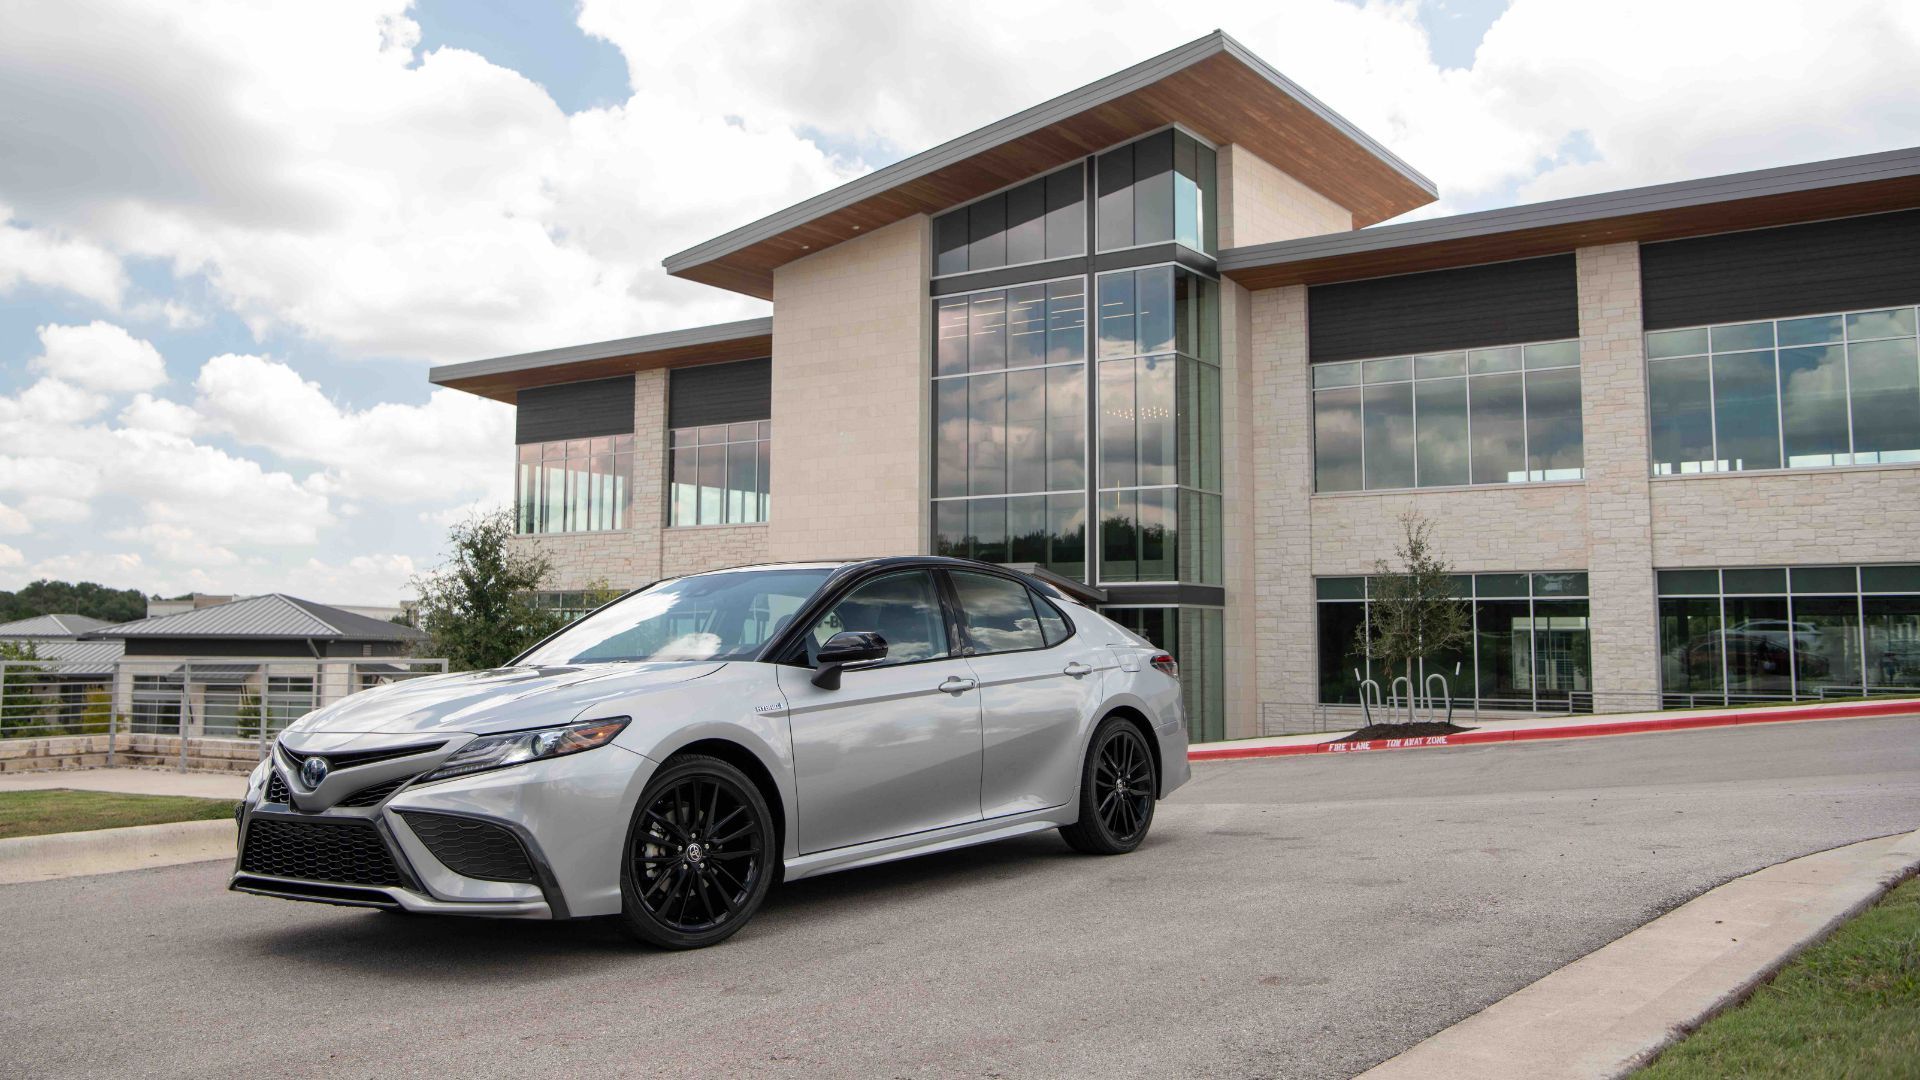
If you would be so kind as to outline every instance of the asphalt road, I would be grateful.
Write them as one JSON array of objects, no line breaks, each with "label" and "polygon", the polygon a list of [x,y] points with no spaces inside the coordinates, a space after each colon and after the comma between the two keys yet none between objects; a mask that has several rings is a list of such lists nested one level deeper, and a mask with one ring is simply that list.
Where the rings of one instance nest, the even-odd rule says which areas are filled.
[{"label": "asphalt road", "polygon": [[1074,856],[1052,834],[803,882],[778,891],[753,926],[717,950],[669,955],[632,946],[606,922],[551,924],[409,918],[224,893],[226,864],[204,864],[0,888],[0,1073],[12,1076],[800,1075],[1030,1077],[1077,1076],[1348,1077],[1714,885],[1776,861],[1920,825],[1920,718],[1826,722],[1609,739],[1197,765],[1195,781],[1163,805],[1149,843],[1121,859]]}]

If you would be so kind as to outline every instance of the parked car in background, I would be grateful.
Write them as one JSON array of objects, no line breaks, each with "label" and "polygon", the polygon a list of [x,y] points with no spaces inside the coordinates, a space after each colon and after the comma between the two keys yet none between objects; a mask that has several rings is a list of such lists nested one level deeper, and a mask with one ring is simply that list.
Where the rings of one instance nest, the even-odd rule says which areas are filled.
[{"label": "parked car in background", "polygon": [[987,563],[914,557],[726,569],[653,584],[577,621],[502,669],[433,677],[364,692],[296,721],[251,778],[231,888],[270,896],[404,911],[530,918],[618,915],[638,938],[670,949],[713,945],[746,924],[776,882],[1051,829],[1083,853],[1118,854],[1134,850],[1149,832],[1157,800],[1189,779],[1185,726],[1174,659],[1115,623],[1028,577]]}]

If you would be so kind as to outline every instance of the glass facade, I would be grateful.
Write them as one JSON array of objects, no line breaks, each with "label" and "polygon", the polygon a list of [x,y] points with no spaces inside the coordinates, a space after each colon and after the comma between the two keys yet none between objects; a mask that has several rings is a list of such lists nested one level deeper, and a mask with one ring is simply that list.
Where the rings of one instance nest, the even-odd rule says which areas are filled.
[{"label": "glass facade", "polygon": [[674,429],[670,431],[669,525],[679,526],[762,523],[767,520],[769,499],[770,421],[765,420]]},{"label": "glass facade", "polygon": [[[1455,594],[1473,609],[1471,643],[1460,649],[1427,657],[1414,674],[1416,681],[1436,672],[1447,677],[1455,705],[1493,709],[1590,711],[1592,680],[1587,574],[1576,571],[1461,575],[1456,579]],[[1368,616],[1369,579],[1362,577],[1316,579],[1320,702],[1358,705],[1360,680],[1372,677],[1385,693],[1400,672],[1390,672],[1363,652],[1358,635]]]},{"label": "glass facade", "polygon": [[1032,562],[1079,579],[1086,574],[1087,343],[1085,278],[1074,278],[941,298],[935,302],[934,475],[936,553],[995,562]]},{"label": "glass facade", "polygon": [[1220,608],[1192,607],[1117,607],[1103,607],[1101,613],[1174,656],[1179,666],[1182,695],[1190,741],[1217,741],[1225,738],[1224,699],[1224,614]]},{"label": "glass facade", "polygon": [[933,222],[935,252],[934,271],[936,276],[998,268],[1085,254],[1086,227],[1084,166],[1079,163],[939,215]]},{"label": "glass facade", "polygon": [[1216,584],[1221,580],[1220,397],[1218,283],[1182,267],[1158,266],[1105,273],[1097,278],[1098,330],[1098,506],[1101,582],[1170,581]]},{"label": "glass facade", "polygon": [[1580,480],[1585,476],[1578,340],[1567,340],[1457,352],[1314,364],[1312,372],[1316,492]]},{"label": "glass facade", "polygon": [[1217,213],[1217,156],[1213,149],[1179,129],[1168,129],[1100,154],[1096,160],[1098,251],[1110,251],[1136,246],[1173,242],[1210,255],[1216,253]]},{"label": "glass facade", "polygon": [[1658,572],[1662,696],[1669,707],[1738,703],[1743,701],[1814,699],[1920,689],[1920,566],[1845,566],[1671,570]]},{"label": "glass facade", "polygon": [[1645,335],[1654,476],[1752,470],[1920,462],[1920,352],[1916,352],[1916,310],[1910,307],[1652,332]]},{"label": "glass facade", "polygon": [[516,484],[517,531],[526,534],[614,530],[630,527],[633,439],[631,434],[519,445]]}]

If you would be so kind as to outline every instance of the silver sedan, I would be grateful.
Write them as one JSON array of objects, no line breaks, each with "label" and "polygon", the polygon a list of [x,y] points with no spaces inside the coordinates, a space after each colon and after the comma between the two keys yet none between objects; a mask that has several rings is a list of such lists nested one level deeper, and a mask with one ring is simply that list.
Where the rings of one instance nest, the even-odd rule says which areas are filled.
[{"label": "silver sedan", "polygon": [[1169,654],[1036,580],[990,564],[920,557],[735,568],[668,580],[635,592],[568,626],[504,668],[423,678],[361,692],[292,723],[250,779],[231,888],[261,895],[401,911],[547,919],[617,914],[638,938],[669,949],[714,945],[751,919],[774,883],[1052,829],[1080,852],[1115,855],[1136,849],[1149,830],[1156,801],[1190,778],[1177,667]]}]

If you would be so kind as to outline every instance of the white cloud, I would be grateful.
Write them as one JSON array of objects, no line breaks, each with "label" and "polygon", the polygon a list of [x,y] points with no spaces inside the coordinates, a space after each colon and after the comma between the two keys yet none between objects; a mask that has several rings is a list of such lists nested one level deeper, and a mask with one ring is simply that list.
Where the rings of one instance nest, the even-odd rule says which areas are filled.
[{"label": "white cloud", "polygon": [[192,408],[166,399],[156,398],[149,394],[140,393],[119,413],[118,420],[125,427],[189,437],[203,426],[201,418]]},{"label": "white cloud", "polygon": [[0,398],[0,423],[8,421],[47,425],[58,425],[75,423],[88,419],[106,408],[108,402],[104,396],[87,391],[56,378],[43,378],[13,398]]},{"label": "white cloud", "polygon": [[511,496],[512,410],[500,403],[451,390],[435,390],[423,406],[383,404],[364,410],[343,409],[330,400],[318,384],[304,379],[287,365],[259,356],[226,354],[207,361],[196,380],[197,412],[210,428],[286,458],[320,465],[312,489],[357,499],[403,502],[482,498],[498,504]]},{"label": "white cloud", "polygon": [[88,519],[92,513],[90,501],[54,495],[37,494],[28,496],[22,501],[19,512],[24,518],[40,525],[74,524]]},{"label": "white cloud", "polygon": [[153,344],[134,337],[120,326],[97,320],[85,325],[43,325],[37,328],[43,352],[29,363],[32,368],[92,390],[115,393],[149,390],[166,381],[165,363]]},{"label": "white cloud", "polygon": [[[64,289],[112,309],[119,305],[127,283],[119,258],[95,242],[13,224],[9,207],[0,204],[0,295],[4,295],[23,283]],[[4,88],[4,78],[0,76],[0,93]]]},{"label": "white cloud", "polygon": [[19,510],[0,502],[0,534],[19,534],[28,532],[31,527],[31,520]]},{"label": "white cloud", "polygon": [[0,568],[7,568],[19,566],[24,562],[24,555],[17,549],[5,544],[0,544]]}]

